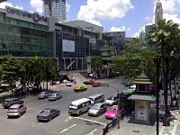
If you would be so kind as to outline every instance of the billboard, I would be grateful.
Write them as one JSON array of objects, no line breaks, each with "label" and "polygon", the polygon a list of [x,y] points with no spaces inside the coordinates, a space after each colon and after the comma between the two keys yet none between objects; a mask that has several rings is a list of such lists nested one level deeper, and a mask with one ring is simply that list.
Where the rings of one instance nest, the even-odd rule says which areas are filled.
[{"label": "billboard", "polygon": [[63,52],[75,52],[75,41],[69,40],[64,40],[62,41],[63,43],[62,42],[63,47],[62,45],[63,49],[62,47]]}]

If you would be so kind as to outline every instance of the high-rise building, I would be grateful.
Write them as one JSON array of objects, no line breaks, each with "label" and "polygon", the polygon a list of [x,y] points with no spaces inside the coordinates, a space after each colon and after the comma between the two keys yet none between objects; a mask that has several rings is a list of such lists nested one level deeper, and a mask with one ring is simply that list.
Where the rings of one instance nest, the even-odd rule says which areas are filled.
[{"label": "high-rise building", "polygon": [[48,17],[52,16],[58,19],[58,21],[62,21],[66,20],[66,0],[43,0],[44,4],[43,3],[44,11],[44,16]]},{"label": "high-rise building", "polygon": [[155,24],[157,24],[159,20],[163,19],[163,10],[161,2],[159,2],[156,4],[155,15]]}]

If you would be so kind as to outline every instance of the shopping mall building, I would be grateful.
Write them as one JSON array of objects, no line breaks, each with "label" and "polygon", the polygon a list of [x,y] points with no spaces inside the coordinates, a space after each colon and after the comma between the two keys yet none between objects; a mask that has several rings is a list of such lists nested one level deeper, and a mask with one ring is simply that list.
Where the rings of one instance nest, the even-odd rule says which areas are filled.
[{"label": "shopping mall building", "polygon": [[[1,57],[5,55],[10,54],[19,58],[29,58],[35,56],[47,57],[52,58],[62,67],[62,70],[67,70],[86,69],[87,63],[86,65],[87,56],[100,55],[99,49],[103,47],[106,39],[107,43],[111,38],[103,34],[103,27],[91,24],[91,27],[88,27],[90,23],[84,22],[84,28],[70,25],[74,23],[58,23],[55,18],[49,18],[42,16],[37,13],[32,13],[18,9],[6,6],[6,9],[0,9],[0,55]],[[80,24],[82,25],[82,21]]]}]

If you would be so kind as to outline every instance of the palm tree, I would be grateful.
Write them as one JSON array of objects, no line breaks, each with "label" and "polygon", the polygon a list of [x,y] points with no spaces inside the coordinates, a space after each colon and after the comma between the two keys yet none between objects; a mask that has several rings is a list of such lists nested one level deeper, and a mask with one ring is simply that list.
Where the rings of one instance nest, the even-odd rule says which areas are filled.
[{"label": "palm tree", "polygon": [[[156,45],[157,49],[159,49],[161,50],[163,66],[163,78],[165,78],[164,85],[164,95],[166,110],[165,117],[167,118],[168,116],[168,109],[167,98],[168,84],[169,66],[169,61],[171,54],[171,52],[176,51],[178,47],[178,43],[180,36],[180,32],[179,25],[173,22],[171,21],[173,20],[166,21],[165,19],[158,21],[157,26],[155,23],[153,27],[154,31],[150,33],[149,34],[147,37],[148,40],[151,45]],[[166,125],[169,125],[169,121],[168,123],[164,124]],[[166,120],[167,123],[167,119]]]}]

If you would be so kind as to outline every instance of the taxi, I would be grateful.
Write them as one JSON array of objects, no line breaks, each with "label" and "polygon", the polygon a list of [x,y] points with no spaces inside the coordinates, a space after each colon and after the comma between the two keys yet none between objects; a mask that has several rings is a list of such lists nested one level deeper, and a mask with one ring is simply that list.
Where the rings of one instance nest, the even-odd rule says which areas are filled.
[{"label": "taxi", "polygon": [[88,88],[83,86],[79,86],[73,89],[75,90],[73,91],[77,92],[86,91],[87,89]]}]

